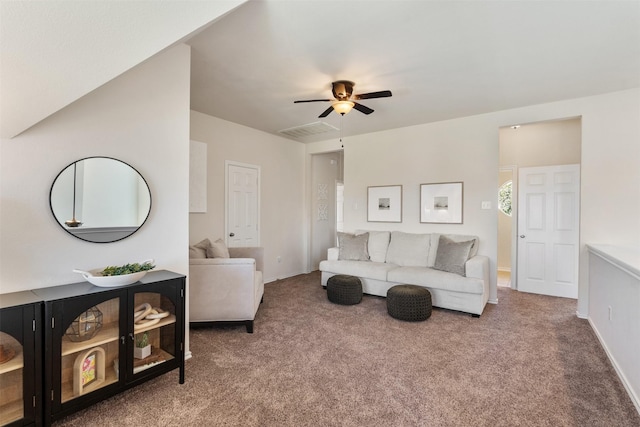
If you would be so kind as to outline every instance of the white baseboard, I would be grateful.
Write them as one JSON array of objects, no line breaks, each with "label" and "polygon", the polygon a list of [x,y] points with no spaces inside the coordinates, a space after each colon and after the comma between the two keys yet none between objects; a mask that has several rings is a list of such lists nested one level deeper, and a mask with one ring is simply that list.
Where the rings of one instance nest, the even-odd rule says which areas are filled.
[{"label": "white baseboard", "polygon": [[187,351],[186,353],[185,351],[185,360],[189,360],[188,359],[192,358],[192,354],[191,351]]},{"label": "white baseboard", "polygon": [[300,272],[293,272],[285,273],[282,275],[278,277],[272,278],[274,277],[268,278],[264,278],[263,280],[265,284],[285,279],[299,275],[304,274],[308,274],[303,271],[298,271]]},{"label": "white baseboard", "polygon": [[497,297],[494,301],[494,299],[488,299],[488,301],[487,302],[491,304],[498,304],[498,300]]},{"label": "white baseboard", "polygon": [[598,330],[595,325],[589,317],[588,321],[592,329],[596,335],[607,356],[612,364],[618,376],[623,384],[635,407],[640,415],[640,399],[631,386],[624,373],[620,368],[616,360],[610,351]]}]

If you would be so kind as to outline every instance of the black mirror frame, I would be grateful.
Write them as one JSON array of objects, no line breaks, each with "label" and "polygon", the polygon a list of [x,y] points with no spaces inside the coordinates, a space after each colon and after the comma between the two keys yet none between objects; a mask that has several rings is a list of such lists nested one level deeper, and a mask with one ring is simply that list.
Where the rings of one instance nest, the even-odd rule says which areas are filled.
[{"label": "black mirror frame", "polygon": [[[112,157],[104,156],[91,156],[89,157],[81,158],[65,166],[56,176],[50,188],[49,199],[50,209],[53,216],[54,220],[63,230],[77,239],[92,243],[104,244],[117,242],[127,238],[136,233],[146,222],[150,216],[153,203],[150,186],[142,174],[135,168],[126,162]],[[125,236],[114,240],[104,241],[94,241],[83,238],[73,233],[59,222],[53,208],[52,198],[53,188],[59,176],[71,166],[79,162],[90,159],[96,159],[96,158],[113,160],[122,163],[126,165],[136,172],[145,184],[149,192],[149,208],[146,216],[144,220],[136,229],[136,230]]]}]

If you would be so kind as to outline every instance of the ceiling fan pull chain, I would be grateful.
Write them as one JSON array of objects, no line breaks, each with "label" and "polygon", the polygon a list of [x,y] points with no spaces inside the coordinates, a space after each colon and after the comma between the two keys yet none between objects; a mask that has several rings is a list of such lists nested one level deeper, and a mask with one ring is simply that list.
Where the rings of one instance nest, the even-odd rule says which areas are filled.
[{"label": "ceiling fan pull chain", "polygon": [[343,126],[344,114],[343,114],[339,117],[341,117],[340,132],[340,138],[341,148],[345,148],[344,147],[342,139],[343,131]]}]

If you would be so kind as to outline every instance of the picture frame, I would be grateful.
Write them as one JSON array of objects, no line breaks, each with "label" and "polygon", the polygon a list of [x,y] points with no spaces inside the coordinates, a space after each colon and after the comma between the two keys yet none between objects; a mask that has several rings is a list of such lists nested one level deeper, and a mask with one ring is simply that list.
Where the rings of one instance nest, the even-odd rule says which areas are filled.
[{"label": "picture frame", "polygon": [[402,185],[391,185],[387,186],[368,186],[367,209],[367,222],[394,222],[398,223],[402,222]]},{"label": "picture frame", "polygon": [[73,368],[73,384],[74,396],[79,396],[100,387],[105,380],[105,361],[106,357],[104,348],[98,346],[80,353],[75,360]]},{"label": "picture frame", "polygon": [[463,224],[463,182],[446,182],[442,183],[420,184],[420,223],[436,223],[459,224]]}]

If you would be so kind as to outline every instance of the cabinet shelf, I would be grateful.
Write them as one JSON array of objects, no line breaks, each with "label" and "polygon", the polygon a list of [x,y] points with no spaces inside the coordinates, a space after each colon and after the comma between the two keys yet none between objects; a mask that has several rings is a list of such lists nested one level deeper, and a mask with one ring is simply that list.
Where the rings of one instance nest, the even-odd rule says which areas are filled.
[{"label": "cabinet shelf", "polygon": [[62,356],[66,356],[103,344],[119,340],[119,328],[117,322],[112,322],[114,323],[105,324],[96,335],[96,336],[89,340],[80,342],[72,342],[66,335],[62,339]]},{"label": "cabinet shelf", "polygon": [[5,363],[0,365],[0,374],[7,373],[19,369],[23,368],[24,364],[23,359],[22,347],[21,349],[17,350],[15,356],[9,361]]},{"label": "cabinet shelf", "polygon": [[0,406],[0,425],[6,425],[14,421],[21,420],[24,416],[24,411],[22,401],[13,401],[6,404]]},{"label": "cabinet shelf", "polygon": [[118,381],[118,376],[113,368],[107,368],[104,381],[90,384],[85,387],[82,395],[74,395],[73,388],[73,381],[68,381],[63,383],[61,388],[62,400],[61,398],[62,403],[81,396],[92,392],[100,388],[105,387]]},{"label": "cabinet shelf", "polygon": [[158,365],[174,358],[174,356],[167,352],[161,349],[154,348],[150,357],[149,355],[149,359],[153,358],[155,360],[147,364],[142,365],[138,366],[134,366],[133,373],[136,374],[152,367]]}]

